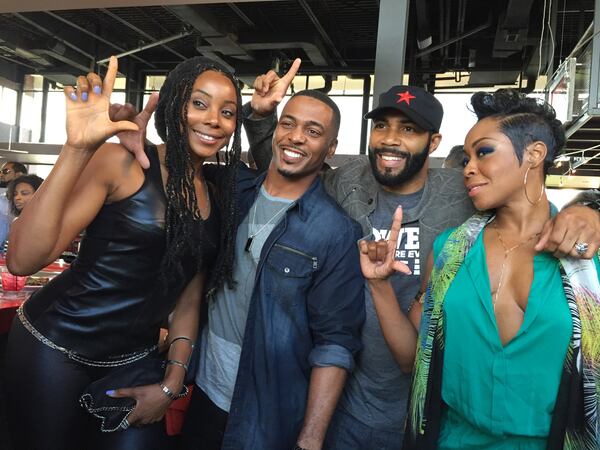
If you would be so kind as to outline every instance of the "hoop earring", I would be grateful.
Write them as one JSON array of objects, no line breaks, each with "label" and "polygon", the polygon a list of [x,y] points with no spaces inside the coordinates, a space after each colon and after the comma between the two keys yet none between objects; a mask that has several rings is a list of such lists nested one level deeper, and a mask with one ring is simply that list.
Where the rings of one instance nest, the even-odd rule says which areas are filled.
[{"label": "hoop earring", "polygon": [[545,185],[546,184],[542,183],[542,188],[539,196],[537,200],[534,202],[529,198],[527,191],[527,179],[529,171],[531,167],[532,166],[529,166],[526,171],[523,184],[524,186],[524,193],[527,200],[531,205],[535,205],[540,202],[545,191]]}]

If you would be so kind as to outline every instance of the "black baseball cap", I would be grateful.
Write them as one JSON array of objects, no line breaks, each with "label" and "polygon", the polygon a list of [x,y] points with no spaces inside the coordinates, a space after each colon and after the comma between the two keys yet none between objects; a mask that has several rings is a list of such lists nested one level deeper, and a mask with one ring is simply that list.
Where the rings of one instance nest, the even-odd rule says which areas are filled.
[{"label": "black baseball cap", "polygon": [[443,108],[441,104],[433,95],[421,88],[413,86],[397,85],[380,95],[378,106],[363,117],[366,119],[371,119],[379,116],[386,110],[393,109],[399,111],[410,119],[417,125],[425,130],[430,131],[438,132],[440,128],[443,116]]}]

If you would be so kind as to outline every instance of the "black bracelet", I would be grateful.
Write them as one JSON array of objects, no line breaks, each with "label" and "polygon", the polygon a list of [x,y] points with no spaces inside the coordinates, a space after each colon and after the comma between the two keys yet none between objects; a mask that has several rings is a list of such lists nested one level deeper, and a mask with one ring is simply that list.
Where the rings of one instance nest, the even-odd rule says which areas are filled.
[{"label": "black bracelet", "polygon": [[577,203],[573,204],[575,205],[585,206],[600,212],[600,199],[596,200],[584,201]]}]

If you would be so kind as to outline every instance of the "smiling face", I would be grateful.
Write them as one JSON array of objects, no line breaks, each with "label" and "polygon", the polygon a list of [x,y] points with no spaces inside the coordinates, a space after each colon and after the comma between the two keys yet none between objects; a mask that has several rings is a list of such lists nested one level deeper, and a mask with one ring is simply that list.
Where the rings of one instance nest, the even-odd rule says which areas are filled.
[{"label": "smiling face", "polygon": [[197,159],[203,160],[214,155],[222,148],[226,146],[236,127],[237,95],[236,89],[230,79],[221,73],[213,70],[208,70],[199,75],[195,80],[187,107],[187,130],[190,149]]},{"label": "smiling face", "polygon": [[510,139],[499,130],[497,118],[488,117],[480,121],[470,130],[465,139],[464,150],[465,154],[464,181],[469,196],[478,210],[496,209],[513,201],[523,201],[523,182],[528,163],[520,164]]},{"label": "smiling face", "polygon": [[369,157],[373,173],[378,182],[383,185],[391,188],[399,186],[414,178],[418,174],[426,170],[426,163],[429,153],[436,149],[441,137],[438,133],[432,133],[430,143],[430,133],[417,126],[414,122],[399,111],[389,110],[378,117],[374,118],[369,141]]},{"label": "smiling face", "polygon": [[15,187],[13,198],[14,205],[16,210],[20,213],[25,205],[29,202],[35,191],[35,189],[30,184],[26,183],[18,183]]},{"label": "smiling face", "polygon": [[309,176],[316,176],[321,168],[326,157],[330,157],[334,154],[337,144],[337,140],[333,130],[333,121],[334,115],[332,109],[320,100],[304,95],[298,95],[289,100],[282,112],[273,136],[273,163],[278,172],[284,177],[297,179]]}]

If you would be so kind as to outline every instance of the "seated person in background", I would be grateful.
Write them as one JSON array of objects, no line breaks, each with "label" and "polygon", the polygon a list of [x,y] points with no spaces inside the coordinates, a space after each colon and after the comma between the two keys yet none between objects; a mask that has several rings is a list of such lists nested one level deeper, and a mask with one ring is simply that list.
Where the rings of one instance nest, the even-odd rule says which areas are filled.
[{"label": "seated person in background", "polygon": [[8,184],[6,195],[9,202],[10,213],[14,216],[19,216],[22,210],[42,183],[44,180],[38,176],[33,174],[31,175],[24,175],[14,179]]},{"label": "seated person in background", "polygon": [[0,170],[0,187],[6,187],[8,183],[17,178],[28,173],[27,169],[22,163],[8,161],[3,164]]},{"label": "seated person in background", "polygon": [[[11,221],[14,217],[18,217],[26,204],[27,204],[44,180],[36,175],[32,174],[21,176],[11,181],[8,185],[6,195],[8,202],[8,209]],[[77,256],[78,250],[83,234],[83,231],[72,241],[61,255],[60,258],[69,264]],[[4,251],[6,253],[8,241],[4,240]],[[6,234],[8,234],[9,225]]]},{"label": "seated person in background", "polygon": [[[23,164],[9,161],[3,164],[0,170],[0,192],[3,194],[8,183],[19,176],[27,174],[27,169]],[[14,218],[10,211],[9,202],[7,198],[3,195],[0,195],[0,247],[1,249],[8,235],[10,224]]]},{"label": "seated person in background", "polygon": [[2,246],[0,248],[6,254],[8,243],[7,238],[11,223],[14,218],[20,215],[22,210],[42,183],[44,180],[36,175],[22,175],[9,182],[6,193],[7,204],[6,228],[3,232]]}]

